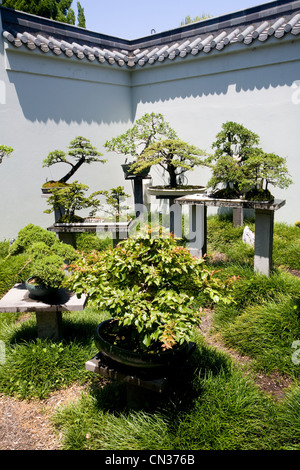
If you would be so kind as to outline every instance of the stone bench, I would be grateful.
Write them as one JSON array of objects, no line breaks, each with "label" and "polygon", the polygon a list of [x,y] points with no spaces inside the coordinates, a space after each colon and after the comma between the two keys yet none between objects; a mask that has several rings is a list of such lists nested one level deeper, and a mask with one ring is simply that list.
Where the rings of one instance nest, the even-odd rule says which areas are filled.
[{"label": "stone bench", "polygon": [[55,340],[59,340],[62,336],[62,312],[79,311],[84,309],[86,302],[86,297],[77,298],[75,294],[63,289],[60,290],[58,295],[52,303],[46,303],[40,300],[36,300],[30,297],[30,295],[24,284],[16,284],[13,288],[8,291],[0,301],[0,313],[36,313],[37,329],[38,337],[44,339],[49,338]]}]

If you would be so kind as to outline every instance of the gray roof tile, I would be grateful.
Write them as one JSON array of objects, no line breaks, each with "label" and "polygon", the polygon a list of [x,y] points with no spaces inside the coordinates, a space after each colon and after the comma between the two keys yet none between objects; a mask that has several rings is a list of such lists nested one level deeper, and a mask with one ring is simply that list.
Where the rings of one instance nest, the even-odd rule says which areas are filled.
[{"label": "gray roof tile", "polygon": [[300,0],[292,1],[278,0],[266,4],[188,25],[132,41],[128,41],[79,28],[1,7],[3,32],[3,36],[6,41],[16,47],[24,47],[30,50],[38,48],[45,54],[63,54],[68,57],[74,56],[81,60],[96,61],[100,64],[108,64],[131,68],[153,64],[157,62],[162,63],[167,59],[174,60],[179,57],[183,58],[189,55],[194,56],[200,53],[208,54],[214,49],[220,52],[236,42],[247,45],[252,43],[266,41],[272,36],[279,39],[289,34],[296,36],[300,34]]}]

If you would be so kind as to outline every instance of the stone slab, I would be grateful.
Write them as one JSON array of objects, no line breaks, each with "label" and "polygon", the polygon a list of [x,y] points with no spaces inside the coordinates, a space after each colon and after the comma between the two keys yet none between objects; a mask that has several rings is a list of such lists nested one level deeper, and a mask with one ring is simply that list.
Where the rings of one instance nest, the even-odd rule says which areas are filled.
[{"label": "stone slab", "polygon": [[53,312],[76,311],[83,310],[87,300],[85,296],[81,296],[81,298],[77,298],[75,294],[65,290],[61,289],[56,299],[50,303],[46,303],[40,300],[36,300],[31,297],[24,284],[16,284],[0,301],[0,313],[15,313],[19,312],[23,313],[30,312]]},{"label": "stone slab", "polygon": [[252,201],[241,199],[221,199],[209,197],[208,195],[198,194],[194,194],[192,195],[188,195],[175,199],[174,203],[183,204],[194,205],[201,204],[206,206],[219,207],[227,207],[255,209],[260,209],[273,211],[277,210],[285,205],[286,201],[284,200],[275,199],[273,202],[257,201]]},{"label": "stone slab", "polygon": [[50,232],[60,233],[68,232],[77,233],[89,232],[100,233],[110,232],[117,233],[127,233],[131,227],[132,221],[131,219],[129,222],[97,222],[93,223],[89,222],[77,223],[57,223],[47,228]]}]

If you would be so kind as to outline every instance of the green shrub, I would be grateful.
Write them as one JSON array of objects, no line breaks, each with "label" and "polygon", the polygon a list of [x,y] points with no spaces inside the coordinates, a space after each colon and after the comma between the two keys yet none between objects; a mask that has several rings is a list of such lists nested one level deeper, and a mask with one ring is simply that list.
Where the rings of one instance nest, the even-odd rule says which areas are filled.
[{"label": "green shrub", "polygon": [[76,246],[77,250],[78,250],[85,253],[91,253],[93,250],[100,251],[104,250],[112,246],[112,240],[108,237],[104,238],[100,238],[97,234],[89,233],[80,233],[76,238]]},{"label": "green shrub", "polygon": [[43,242],[50,247],[58,241],[55,234],[51,232],[33,224],[29,224],[19,231],[17,239],[14,242],[9,249],[9,254],[14,255],[20,253],[22,253],[28,249],[33,243],[38,242]]}]

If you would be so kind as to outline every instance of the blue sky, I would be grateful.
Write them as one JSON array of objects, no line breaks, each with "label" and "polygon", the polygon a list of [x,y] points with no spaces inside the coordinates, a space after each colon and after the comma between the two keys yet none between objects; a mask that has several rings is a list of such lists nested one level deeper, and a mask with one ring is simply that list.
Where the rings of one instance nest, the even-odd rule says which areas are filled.
[{"label": "blue sky", "polygon": [[[149,35],[154,28],[157,33],[179,27],[182,20],[188,15],[192,17],[199,16],[203,13],[210,14],[210,16],[217,16],[269,2],[261,0],[213,0],[209,2],[198,0],[116,0],[79,0],[84,9],[87,29],[114,36],[126,39],[134,39]],[[73,0],[73,7],[76,12],[77,0]]]}]

